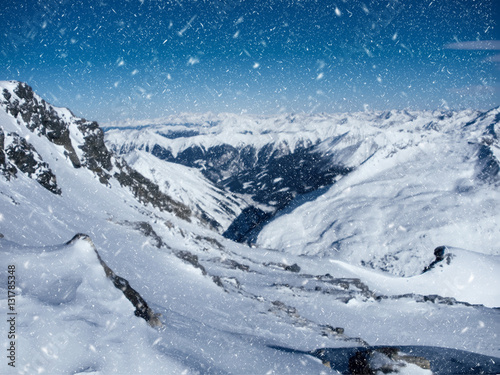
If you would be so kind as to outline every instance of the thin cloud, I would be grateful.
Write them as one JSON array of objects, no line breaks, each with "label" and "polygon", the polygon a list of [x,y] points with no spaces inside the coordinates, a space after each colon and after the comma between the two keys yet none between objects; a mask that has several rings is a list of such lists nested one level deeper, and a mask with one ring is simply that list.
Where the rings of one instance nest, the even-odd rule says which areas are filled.
[{"label": "thin cloud", "polygon": [[473,41],[463,42],[451,43],[444,46],[444,48],[448,49],[467,50],[500,50],[500,40],[482,40],[478,41]]}]

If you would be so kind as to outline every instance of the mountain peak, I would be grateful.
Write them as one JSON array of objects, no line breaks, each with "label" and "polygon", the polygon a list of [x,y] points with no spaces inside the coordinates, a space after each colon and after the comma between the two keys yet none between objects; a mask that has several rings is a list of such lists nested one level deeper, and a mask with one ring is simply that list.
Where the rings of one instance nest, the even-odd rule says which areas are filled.
[{"label": "mountain peak", "polygon": [[[131,191],[138,200],[145,204],[149,203],[158,209],[172,212],[186,220],[190,220],[191,210],[160,191],[157,186],[132,168],[123,160],[114,156],[104,143],[104,133],[97,122],[76,117],[70,110],[53,106],[37,95],[30,86],[25,83],[14,81],[0,81],[0,106],[10,118],[15,120],[0,123],[1,138],[0,163],[3,173],[8,178],[15,175],[14,165],[31,178],[35,179],[43,186],[53,193],[60,194],[65,189],[59,186],[49,164],[53,163],[58,164],[62,161],[76,169],[83,168],[90,170],[102,184],[112,187],[109,182],[113,179]],[[44,161],[43,154],[54,159],[51,163]],[[32,137],[33,133],[39,137]]]}]

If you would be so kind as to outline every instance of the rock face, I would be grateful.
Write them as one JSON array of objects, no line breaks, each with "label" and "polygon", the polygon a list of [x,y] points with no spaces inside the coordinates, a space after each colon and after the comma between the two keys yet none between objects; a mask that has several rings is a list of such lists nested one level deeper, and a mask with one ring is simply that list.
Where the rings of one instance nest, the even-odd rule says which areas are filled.
[{"label": "rock face", "polygon": [[15,177],[17,173],[17,168],[10,162],[5,153],[4,144],[5,146],[5,135],[2,128],[0,126],[0,172],[4,175],[7,180],[10,180],[11,177]]},{"label": "rock face", "polygon": [[[115,157],[113,153],[109,151],[104,142],[104,133],[97,123],[76,117],[68,109],[54,107],[34,93],[32,88],[24,83],[12,81],[2,83],[3,90],[0,94],[0,108],[16,119],[19,126],[24,126],[39,137],[44,137],[52,143],[63,148],[63,154],[74,168],[86,168],[94,173],[102,184],[110,186],[110,180],[114,178],[124,187],[132,191],[137,200],[144,204],[150,204],[160,210],[170,212],[185,220],[189,221],[193,214],[190,208],[166,195],[159,190],[158,186],[146,178],[127,164],[125,160]],[[44,162],[40,154],[28,140],[13,132],[6,134],[0,125],[0,172],[8,179],[15,177],[18,170],[35,180],[54,194],[61,194],[61,188],[57,185],[56,177],[48,163]],[[200,221],[205,221],[200,216]]]},{"label": "rock face", "polygon": [[[42,158],[35,149],[25,138],[21,137],[16,133],[8,133],[5,138],[2,131],[0,135],[0,165],[3,164],[6,175],[14,176],[16,173],[15,165],[19,170],[35,180],[48,190],[55,194],[61,194],[61,190],[57,185],[56,177],[53,173],[48,164],[43,161]],[[8,159],[10,167],[6,165],[6,159]]]},{"label": "rock face", "polygon": [[115,274],[107,264],[101,258],[92,240],[88,235],[80,233],[74,236],[71,240],[66,243],[68,245],[81,240],[90,243],[95,252],[98,259],[104,270],[107,277],[113,282],[114,286],[122,291],[125,296],[133,305],[136,308],[135,315],[146,320],[151,327],[160,327],[163,325],[159,318],[159,315],[154,313],[147,303],[136,290],[132,288],[127,280]]},{"label": "rock face", "polygon": [[18,83],[13,91],[16,97],[13,97],[11,93],[6,89],[3,90],[3,99],[1,103],[7,112],[16,118],[20,118],[31,131],[44,136],[54,144],[61,145],[65,148],[71,161],[75,167],[80,167],[80,161],[72,144],[70,138],[69,124],[63,119],[62,119],[54,108],[44,100],[35,95],[31,87],[24,83]]},{"label": "rock face", "polygon": [[446,259],[447,264],[450,264],[453,255],[450,253],[446,253],[446,246],[439,246],[434,250],[435,260],[431,262],[428,266],[424,268],[423,273],[427,272],[433,268],[438,264],[444,260]]}]

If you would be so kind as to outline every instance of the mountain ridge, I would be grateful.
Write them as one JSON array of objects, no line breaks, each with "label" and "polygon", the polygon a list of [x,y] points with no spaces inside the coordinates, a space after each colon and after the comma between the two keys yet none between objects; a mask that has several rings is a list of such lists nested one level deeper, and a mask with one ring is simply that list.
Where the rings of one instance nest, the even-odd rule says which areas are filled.
[{"label": "mountain ridge", "polygon": [[[185,220],[189,220],[191,213],[190,209],[160,192],[156,186],[137,172],[131,169],[125,161],[117,159],[107,148],[104,142],[104,133],[97,123],[75,117],[72,112],[65,108],[54,107],[34,93],[31,87],[23,83],[14,81],[5,81],[0,83],[3,99],[0,103],[5,112],[15,118],[19,126],[24,126],[32,133],[40,137],[44,137],[55,145],[64,148],[59,151],[60,156],[70,161],[73,167],[77,169],[83,167],[93,172],[102,184],[109,185],[110,178],[116,178],[122,186],[128,187],[140,201],[148,202],[162,210],[174,211]],[[25,132],[25,137],[19,137],[16,132],[6,133],[2,130],[3,147],[5,147],[5,137],[12,136],[18,147],[4,153],[8,160],[4,160],[3,165],[11,164],[11,157],[21,170],[31,176],[31,169],[22,166],[27,164],[26,155],[31,155],[29,163],[33,164],[38,161],[39,168],[49,168],[47,163],[42,161],[34,146],[28,142],[30,134]],[[48,169],[40,178],[44,180],[55,180],[55,176],[51,175],[52,171]],[[53,192],[61,194],[59,189],[46,181],[43,185]]]},{"label": "mountain ridge", "polygon": [[[421,271],[432,256],[433,249],[443,244],[496,254],[500,252],[493,238],[500,238],[499,229],[487,222],[494,220],[498,199],[495,192],[499,183],[500,149],[498,141],[500,110],[495,108],[488,111],[396,111],[323,115],[241,116],[241,122],[236,115],[186,115],[157,120],[148,128],[142,121],[140,130],[114,128],[106,131],[106,140],[112,149],[127,156],[146,152],[168,165],[174,163],[196,168],[215,184],[233,193],[252,197],[247,206],[242,206],[240,215],[227,217],[233,222],[224,233],[228,238],[282,251],[335,257],[402,275],[414,275]],[[376,188],[371,191],[366,189],[351,202],[358,217],[355,233],[346,228],[346,222],[353,222],[348,209],[343,220],[333,220],[331,203],[340,197],[341,189],[359,189],[362,183]],[[459,226],[473,225],[475,234],[461,241],[448,235],[454,225],[439,218],[438,210],[423,202],[425,196],[444,196],[442,210],[452,210]],[[376,194],[388,203],[379,212],[389,212],[385,230],[375,219],[379,214],[356,203],[370,201],[366,197]],[[420,223],[408,221],[414,212],[389,208],[389,200],[402,196],[401,202],[417,199],[422,193],[420,206],[409,206],[420,219]],[[358,255],[367,253],[355,245],[355,239],[363,232],[377,240],[373,245],[372,256]],[[386,173],[395,185],[381,188],[373,178],[379,173]],[[314,225],[302,221],[316,213],[314,233],[302,230]],[[407,171],[416,171],[411,187],[404,187]],[[453,184],[439,185],[440,173]],[[478,217],[478,206],[483,207],[486,217]],[[383,198],[383,190],[392,191],[394,195]],[[301,212],[295,221],[291,207]],[[410,223],[419,233],[408,232]],[[467,213],[477,219],[471,224]],[[464,208],[452,202],[458,199]],[[489,234],[483,237],[481,227]],[[399,167],[399,175],[391,173]],[[291,235],[284,228],[293,229]],[[409,248],[404,243],[416,244]],[[410,255],[416,250],[418,257]],[[313,193],[324,189],[320,195]],[[443,172],[433,174],[432,170]]]}]

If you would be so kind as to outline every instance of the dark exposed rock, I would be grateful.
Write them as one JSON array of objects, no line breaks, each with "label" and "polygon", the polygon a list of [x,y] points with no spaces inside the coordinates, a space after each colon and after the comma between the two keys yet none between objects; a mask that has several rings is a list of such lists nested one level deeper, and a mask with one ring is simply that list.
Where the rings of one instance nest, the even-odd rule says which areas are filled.
[{"label": "dark exposed rock", "polygon": [[285,265],[284,269],[287,271],[293,272],[296,273],[300,272],[301,268],[295,263],[290,266],[289,265]]},{"label": "dark exposed rock", "polygon": [[232,259],[225,259],[221,261],[221,263],[227,266],[231,269],[237,269],[242,271],[249,272],[250,268],[248,265],[245,265],[238,262]]},{"label": "dark exposed rock", "polygon": [[215,284],[220,287],[223,288],[226,293],[230,293],[229,292],[228,288],[234,290],[239,290],[241,286],[241,285],[238,279],[234,277],[214,276],[212,276],[212,279]]},{"label": "dark exposed rock", "polygon": [[321,275],[314,277],[318,280],[331,284],[338,286],[346,290],[350,290],[351,289],[355,290],[357,289],[361,295],[368,298],[372,298],[376,295],[369,289],[369,287],[358,278],[336,278],[328,274],[324,274],[326,275]]},{"label": "dark exposed rock", "polygon": [[401,354],[398,348],[388,347],[382,347],[377,349],[367,350],[362,349],[356,352],[353,356],[349,358],[349,370],[351,374],[355,375],[383,373],[384,374],[399,373],[401,369],[405,367],[409,364],[417,365],[419,367],[426,370],[430,369],[430,361],[426,358]]},{"label": "dark exposed rock", "polygon": [[[179,251],[175,251],[174,253],[177,257],[190,264],[194,267],[200,269],[204,276],[210,276],[213,282],[218,286],[222,288],[226,292],[228,292],[228,287],[231,289],[240,289],[240,282],[234,277],[223,276],[215,275],[209,275],[207,271],[203,265],[199,261],[198,256],[188,251],[181,250]],[[221,262],[227,265],[234,269],[239,269],[245,271],[249,270],[248,266],[243,265],[235,261],[227,259]]]},{"label": "dark exposed rock", "polygon": [[296,273],[300,272],[300,266],[298,266],[295,262],[293,265],[283,264],[285,263],[280,263],[268,262],[270,263],[265,263],[263,264],[267,267],[271,266],[280,268],[286,271],[288,271]]},{"label": "dark exposed rock", "polygon": [[328,337],[333,335],[334,336],[343,335],[345,330],[341,327],[334,327],[330,325],[322,325],[320,326],[321,328],[322,336]]},{"label": "dark exposed rock", "polygon": [[412,293],[408,293],[406,294],[389,296],[381,295],[377,295],[374,299],[378,301],[387,299],[391,299],[395,300],[400,299],[410,299],[418,303],[429,303],[449,305],[460,305],[470,307],[479,307],[484,306],[479,304],[472,304],[467,302],[459,301],[452,297],[444,297],[437,295],[424,295]]},{"label": "dark exposed rock", "polygon": [[434,253],[435,259],[429,265],[425,267],[422,273],[428,272],[428,271],[432,269],[438,264],[441,262],[446,259],[447,264],[450,264],[453,256],[454,255],[450,253],[446,253],[446,246],[440,246],[436,248],[435,247]]},{"label": "dark exposed rock", "polygon": [[12,96],[6,89],[3,94],[5,100],[1,103],[5,106],[7,112],[16,118],[21,117],[29,130],[45,137],[53,143],[64,147],[70,160],[75,168],[79,168],[81,164],[78,158],[69,136],[69,124],[62,119],[55,110],[55,109],[42,99],[38,100],[31,87],[24,83],[19,83],[13,92],[22,100],[21,104],[18,99],[11,100]]},{"label": "dark exposed rock", "polygon": [[[10,165],[10,168],[6,162],[6,157],[22,172],[26,174],[31,178],[35,179],[41,185],[48,190],[55,194],[61,194],[61,190],[57,184],[56,177],[53,173],[48,164],[43,161],[41,157],[35,149],[25,138],[21,137],[16,133],[10,133],[6,135],[9,140],[9,142],[5,149],[0,151],[0,159],[3,155],[5,168],[11,176],[15,174],[15,172]],[[5,146],[4,138],[2,137],[3,146]]]},{"label": "dark exposed rock", "polygon": [[196,205],[197,213],[198,217],[204,222],[213,230],[217,231],[221,229],[221,225],[214,219],[209,216],[199,205]]},{"label": "dark exposed rock", "polygon": [[200,269],[203,275],[207,275],[207,272],[204,266],[199,263],[198,256],[188,251],[185,251],[181,250],[181,251],[174,252],[176,256],[181,259],[192,265],[196,268]]},{"label": "dark exposed rock", "polygon": [[300,316],[296,308],[288,305],[278,300],[272,302],[272,304],[276,310],[282,311],[291,317],[296,318],[300,318]]},{"label": "dark exposed rock", "polygon": [[[308,352],[282,347],[273,347],[276,349],[288,352],[307,354],[311,355],[319,359],[327,366],[338,373],[345,374],[368,374],[372,373],[379,374],[403,373],[468,374],[500,374],[500,365],[497,358],[456,349],[427,346],[393,346],[389,347],[371,346],[366,343],[360,346],[350,347],[323,348]],[[414,367],[419,366],[420,370]]]},{"label": "dark exposed rock", "polygon": [[123,160],[117,160],[116,165],[120,172],[116,172],[114,176],[119,182],[123,186],[130,188],[136,198],[143,204],[149,204],[163,211],[171,212],[182,219],[189,221],[192,213],[190,209],[183,204],[172,199],[172,198],[160,191],[159,187],[141,174],[132,168]]},{"label": "dark exposed rock", "polygon": [[89,122],[85,120],[78,120],[77,123],[78,128],[84,136],[84,143],[80,147],[83,152],[84,165],[95,173],[99,178],[102,183],[107,184],[111,176],[108,172],[112,169],[112,153],[107,148],[104,142],[104,133],[97,123],[98,122]]},{"label": "dark exposed rock", "polygon": [[355,278],[335,278],[328,274],[315,276],[308,274],[300,274],[301,278],[306,280],[307,282],[295,281],[292,286],[288,283],[275,283],[271,285],[274,287],[291,289],[290,290],[295,293],[299,293],[303,292],[316,294],[321,293],[342,302],[347,303],[353,299],[373,299],[378,300],[390,297],[382,297],[378,296],[365,284],[359,279]]},{"label": "dark exposed rock", "polygon": [[81,162],[79,159],[70,138],[70,133],[69,129],[70,123],[61,118],[54,108],[42,99],[38,100],[34,95],[32,88],[23,83],[20,83],[14,91],[18,97],[24,100],[23,104],[13,103],[7,106],[7,110],[15,117],[20,115],[28,128],[32,131],[36,131],[39,135],[43,135],[54,144],[63,146],[66,150],[66,154],[76,169],[83,165],[95,173],[99,178],[102,183],[107,183],[111,176],[104,171],[110,171],[112,167],[111,159],[111,155],[104,143],[104,134],[96,122],[91,122],[84,119],[77,119],[76,124],[78,128],[82,133],[84,137],[84,142],[80,147],[83,152],[83,159]]},{"label": "dark exposed rock", "polygon": [[373,375],[374,373],[369,365],[369,357],[368,352],[364,352],[358,351],[355,355],[349,358],[349,370],[351,374],[362,375]]},{"label": "dark exposed rock", "polygon": [[138,222],[122,221],[124,222],[120,222],[120,224],[128,225],[139,231],[145,236],[151,238],[153,245],[157,247],[158,248],[165,246],[165,244],[162,239],[154,230],[150,223],[149,223],[142,221]]},{"label": "dark exposed rock", "polygon": [[162,324],[159,318],[159,314],[154,313],[147,303],[136,290],[132,288],[127,280],[115,274],[102,259],[90,237],[85,234],[78,234],[65,244],[72,244],[79,240],[83,240],[90,243],[95,252],[100,263],[104,270],[107,277],[113,282],[114,286],[122,291],[125,296],[133,305],[136,308],[135,315],[146,320],[151,327],[161,327]]},{"label": "dark exposed rock", "polygon": [[5,153],[4,148],[5,135],[2,128],[0,126],[0,173],[2,173],[8,181],[9,181],[11,177],[15,177],[17,173],[17,169],[7,158]]},{"label": "dark exposed rock", "polygon": [[224,284],[223,284],[220,276],[213,276],[212,279],[215,284],[220,287],[224,289]]},{"label": "dark exposed rock", "polygon": [[83,165],[95,173],[99,178],[101,182],[106,184],[111,176],[104,171],[110,171],[112,167],[111,158],[111,154],[106,147],[104,143],[104,134],[96,122],[91,122],[84,119],[76,119],[75,121],[78,128],[82,133],[84,138],[83,144],[79,147],[83,150],[83,160],[80,160],[71,141],[70,134],[70,122],[62,118],[55,108],[35,95],[31,87],[24,83],[19,83],[13,92],[22,100],[20,103],[18,99],[12,100],[12,95],[5,89],[3,95],[5,100],[1,103],[5,106],[7,112],[16,118],[20,117],[24,122],[29,130],[41,136],[45,136],[49,141],[57,145],[63,146],[65,150],[65,154],[75,168],[79,168]]},{"label": "dark exposed rock", "polygon": [[215,246],[219,249],[224,249],[224,246],[216,239],[211,237],[198,235],[195,237],[197,241],[198,240],[207,242],[214,246]]}]

